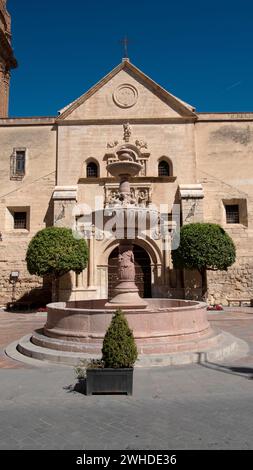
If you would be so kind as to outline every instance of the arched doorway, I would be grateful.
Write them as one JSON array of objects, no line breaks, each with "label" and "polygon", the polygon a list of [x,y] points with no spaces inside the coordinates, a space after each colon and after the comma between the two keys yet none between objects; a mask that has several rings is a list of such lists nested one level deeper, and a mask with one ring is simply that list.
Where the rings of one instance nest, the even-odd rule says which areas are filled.
[{"label": "arched doorway", "polygon": [[[151,265],[149,256],[145,250],[140,246],[134,244],[133,249],[135,264],[136,273],[135,282],[139,290],[139,293],[142,298],[149,298],[152,296],[151,291]],[[117,269],[118,255],[118,246],[112,252],[109,257],[108,262],[108,298],[111,299],[113,295],[113,291],[118,281]]]}]

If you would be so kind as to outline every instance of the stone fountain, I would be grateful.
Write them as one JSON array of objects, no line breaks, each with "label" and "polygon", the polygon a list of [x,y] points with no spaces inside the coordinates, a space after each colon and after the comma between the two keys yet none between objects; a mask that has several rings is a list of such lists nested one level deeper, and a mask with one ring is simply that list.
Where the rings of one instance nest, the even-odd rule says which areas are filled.
[{"label": "stone fountain", "polygon": [[[134,161],[134,153],[129,149],[122,148],[117,153],[119,161],[108,164],[107,169],[112,176],[120,178],[119,191],[119,197],[120,205],[118,209],[120,215],[122,225],[121,230],[125,237],[119,240],[118,274],[119,281],[115,289],[113,298],[105,306],[111,308],[116,307],[133,308],[137,309],[146,307],[147,303],[139,296],[139,292],[135,282],[135,269],[133,249],[133,240],[128,238],[128,219],[127,215],[129,210],[133,211],[130,184],[129,179],[137,175],[142,168],[141,164]],[[137,222],[136,217],[138,214],[138,208],[134,208],[135,213],[134,222],[135,227]]]},{"label": "stone fountain", "polygon": [[126,146],[117,151],[118,160],[107,165],[107,169],[110,174],[119,179],[119,194],[114,210],[120,221],[122,237],[119,241],[118,270],[118,282],[111,300],[105,299],[61,302],[49,304],[48,309],[47,321],[43,329],[35,331],[32,335],[22,338],[17,346],[18,351],[27,356],[42,360],[75,365],[82,359],[101,357],[101,348],[105,333],[115,309],[120,307],[124,312],[129,324],[133,331],[139,353],[139,360],[137,364],[146,366],[180,364],[199,361],[203,354],[209,359],[218,360],[234,351],[238,346],[237,340],[227,333],[214,331],[207,320],[206,304],[202,302],[170,299],[141,299],[135,281],[135,269],[133,249],[133,239],[128,239],[129,220],[128,215],[132,211],[132,233],[135,237],[137,221],[140,211],[145,211],[145,216],[150,224],[152,210],[136,206],[131,194],[129,180],[138,174],[141,169],[141,164],[135,161],[135,152]]}]

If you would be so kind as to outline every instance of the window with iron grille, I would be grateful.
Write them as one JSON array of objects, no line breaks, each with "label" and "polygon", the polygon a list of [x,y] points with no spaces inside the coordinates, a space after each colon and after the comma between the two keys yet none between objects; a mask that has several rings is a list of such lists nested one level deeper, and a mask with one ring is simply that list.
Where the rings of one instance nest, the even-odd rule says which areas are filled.
[{"label": "window with iron grille", "polygon": [[240,223],[239,214],[239,206],[238,204],[235,204],[231,205],[225,205],[226,215],[226,223],[231,224],[238,224]]},{"label": "window with iron grille", "polygon": [[95,162],[91,162],[87,164],[87,177],[98,177],[98,167],[96,163]]},{"label": "window with iron grille", "polygon": [[162,160],[164,161],[160,161],[158,167],[158,176],[161,177],[166,176],[170,176],[170,167],[167,161]]},{"label": "window with iron grille", "polygon": [[14,212],[13,216],[14,222],[14,229],[26,229],[27,227],[27,212]]},{"label": "window with iron grille", "polygon": [[22,179],[25,174],[26,158],[26,149],[14,149],[13,153],[11,157],[11,178],[14,179]]}]

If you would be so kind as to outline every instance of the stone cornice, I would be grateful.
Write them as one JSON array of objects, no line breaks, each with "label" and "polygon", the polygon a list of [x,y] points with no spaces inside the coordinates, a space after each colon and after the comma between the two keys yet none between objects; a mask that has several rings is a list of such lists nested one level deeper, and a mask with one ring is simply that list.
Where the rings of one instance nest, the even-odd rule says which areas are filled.
[{"label": "stone cornice", "polygon": [[[0,118],[0,126],[14,126],[43,125],[54,124],[58,126],[74,126],[78,125],[82,126],[89,125],[99,126],[104,125],[122,125],[125,123],[125,119],[120,118],[103,119],[97,120],[99,119],[76,120],[60,121],[55,117],[45,117],[22,117],[4,118]],[[194,118],[137,118],[136,119],[132,118],[127,121],[131,124],[152,124],[156,125],[163,124],[186,124],[193,123],[197,120]]]},{"label": "stone cornice", "polygon": [[77,186],[56,186],[53,195],[53,200],[76,200],[77,198]]},{"label": "stone cornice", "polygon": [[[126,119],[119,118],[97,119],[67,120],[67,121],[56,118],[56,124],[60,126],[83,125],[123,125],[126,121]],[[197,117],[192,117],[166,118],[147,118],[129,118],[127,121],[131,124],[163,124],[170,123],[168,124],[179,123],[177,124],[194,123],[197,119]]]},{"label": "stone cornice", "polygon": [[[171,183],[176,181],[177,177],[175,176],[164,177],[154,176],[143,176],[139,177],[135,177],[129,181],[132,183],[153,183],[151,182],[160,183]],[[78,184],[91,184],[98,183],[96,184],[106,183],[117,184],[117,181],[112,177],[100,177],[96,178],[88,177],[90,178],[85,177],[82,177],[78,179]]]},{"label": "stone cornice", "polygon": [[[242,121],[253,121],[253,113],[247,112],[243,113],[238,112],[234,113],[200,113],[194,118],[132,118],[127,120],[131,124],[151,124],[155,125],[164,124],[184,124],[210,122]],[[50,125],[50,124],[59,126],[90,125],[122,125],[126,121],[121,118],[100,119],[72,120],[64,121],[66,120],[58,120],[57,116],[46,117],[42,116],[37,116],[33,117],[20,117],[0,118],[0,126],[17,126]]]},{"label": "stone cornice", "polygon": [[26,126],[45,125],[54,125],[57,118],[53,117],[20,117],[18,118],[0,118],[0,127],[19,126]]},{"label": "stone cornice", "polygon": [[253,119],[253,112],[244,112],[214,113],[206,113],[202,112],[204,113],[197,113],[198,120],[197,122],[199,123],[204,122],[217,121],[215,122],[234,121],[252,121]]},{"label": "stone cornice", "polygon": [[193,183],[195,184],[180,184],[179,187],[179,192],[181,199],[203,199],[204,197],[204,193],[202,184],[198,183]]}]

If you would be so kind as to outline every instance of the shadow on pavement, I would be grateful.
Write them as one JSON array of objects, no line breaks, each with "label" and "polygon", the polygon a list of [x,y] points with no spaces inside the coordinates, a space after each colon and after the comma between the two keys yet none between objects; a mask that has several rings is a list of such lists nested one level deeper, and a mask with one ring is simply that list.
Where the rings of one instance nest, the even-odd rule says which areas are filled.
[{"label": "shadow on pavement", "polygon": [[197,354],[199,355],[197,363],[202,366],[211,369],[215,370],[219,372],[235,375],[243,377],[249,380],[253,380],[253,368],[249,367],[237,366],[227,366],[220,364],[214,363],[207,360],[207,355],[205,352],[201,352]]},{"label": "shadow on pavement", "polygon": [[68,386],[62,388],[67,391],[69,393],[75,392],[78,393],[85,395],[86,395],[86,378],[81,378],[83,379],[78,379],[77,383],[73,385],[74,384],[72,384]]}]

